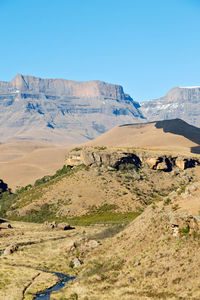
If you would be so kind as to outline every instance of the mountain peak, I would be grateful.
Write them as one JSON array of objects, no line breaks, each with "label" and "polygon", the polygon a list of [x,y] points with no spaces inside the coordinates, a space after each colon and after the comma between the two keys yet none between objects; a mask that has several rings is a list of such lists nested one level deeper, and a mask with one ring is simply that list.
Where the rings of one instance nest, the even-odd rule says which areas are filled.
[{"label": "mountain peak", "polygon": [[199,119],[200,112],[200,86],[189,86],[187,87],[175,87],[169,90],[165,96],[158,99],[147,101],[142,103],[140,109],[143,114],[149,121],[154,120],[162,120],[180,118],[188,123],[200,127],[200,117]]},{"label": "mountain peak", "polygon": [[13,79],[11,82],[11,83],[13,86],[15,88],[19,90],[27,90],[28,88],[28,86],[25,80],[23,75],[18,73]]}]

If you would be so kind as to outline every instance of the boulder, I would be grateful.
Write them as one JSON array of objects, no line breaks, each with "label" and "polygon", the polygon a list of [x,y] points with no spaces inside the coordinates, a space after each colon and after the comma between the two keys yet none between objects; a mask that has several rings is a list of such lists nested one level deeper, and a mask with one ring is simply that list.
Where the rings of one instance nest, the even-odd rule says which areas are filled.
[{"label": "boulder", "polygon": [[160,161],[161,160],[157,157],[150,157],[152,158],[147,158],[145,162],[146,162],[148,166],[152,169],[156,168],[157,165]]},{"label": "boulder", "polygon": [[175,161],[176,166],[182,170],[185,170],[186,168],[186,164],[187,160],[182,158],[177,158]]},{"label": "boulder", "polygon": [[53,221],[50,225],[51,228],[53,229],[57,226],[56,221]]},{"label": "boulder", "polygon": [[192,215],[185,214],[183,215],[171,215],[169,216],[170,220],[171,230],[173,236],[177,237],[180,232],[184,230],[186,233],[191,234],[194,232],[199,232],[200,230],[200,223],[197,217],[192,216]]},{"label": "boulder", "polygon": [[86,247],[92,249],[97,247],[101,244],[97,241],[95,240],[92,240],[88,241],[85,245]]},{"label": "boulder", "polygon": [[157,164],[156,168],[157,170],[166,171],[168,170],[168,167],[165,161],[162,162]]},{"label": "boulder", "polygon": [[5,228],[11,229],[12,227],[10,223],[4,223],[3,226]]},{"label": "boulder", "polygon": [[17,251],[18,250],[18,246],[13,244],[13,245],[8,246],[4,251],[4,255],[8,255],[13,253]]},{"label": "boulder", "polygon": [[62,250],[67,252],[75,250],[76,246],[76,243],[73,241],[72,241],[68,243],[67,246],[62,249]]},{"label": "boulder", "polygon": [[77,257],[72,260],[73,268],[81,267],[80,266],[84,263]]},{"label": "boulder", "polygon": [[71,224],[65,223],[58,223],[57,228],[63,230],[70,230],[74,228],[69,225]]},{"label": "boulder", "polygon": [[78,245],[79,246],[84,244],[88,242],[88,238],[86,237],[82,237],[80,238],[76,241],[77,246]]}]

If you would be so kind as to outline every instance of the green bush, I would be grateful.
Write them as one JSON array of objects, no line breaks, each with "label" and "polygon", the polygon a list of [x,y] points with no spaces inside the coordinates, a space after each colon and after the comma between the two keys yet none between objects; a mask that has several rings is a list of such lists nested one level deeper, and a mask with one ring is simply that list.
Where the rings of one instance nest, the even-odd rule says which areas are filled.
[{"label": "green bush", "polygon": [[184,228],[179,229],[180,233],[185,234],[185,235],[189,233],[190,229],[189,225],[188,225]]},{"label": "green bush", "polygon": [[3,192],[5,193],[0,194],[0,217],[6,217],[6,212],[10,209],[12,205],[15,201],[16,195],[11,193],[8,190],[7,192]]}]

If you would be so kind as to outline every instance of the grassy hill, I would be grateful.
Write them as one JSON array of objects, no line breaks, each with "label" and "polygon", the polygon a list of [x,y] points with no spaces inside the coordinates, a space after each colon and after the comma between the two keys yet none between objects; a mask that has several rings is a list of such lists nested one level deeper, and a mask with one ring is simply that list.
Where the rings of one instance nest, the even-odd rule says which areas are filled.
[{"label": "grassy hill", "polygon": [[143,211],[149,204],[161,201],[171,201],[171,195],[185,191],[187,185],[195,180],[193,169],[182,170],[177,168],[175,171],[167,172],[152,169],[145,163],[138,167],[131,165],[117,169],[104,164],[97,166],[87,166],[83,164],[74,167],[66,166],[59,170],[52,176],[44,176],[43,178],[36,180],[34,185],[28,185],[17,190],[15,194],[4,193],[0,199],[1,209],[0,213],[2,217],[9,217],[10,219],[23,221],[40,222],[57,220],[62,221],[68,221],[74,224],[79,224],[86,225],[96,223],[128,223]]}]

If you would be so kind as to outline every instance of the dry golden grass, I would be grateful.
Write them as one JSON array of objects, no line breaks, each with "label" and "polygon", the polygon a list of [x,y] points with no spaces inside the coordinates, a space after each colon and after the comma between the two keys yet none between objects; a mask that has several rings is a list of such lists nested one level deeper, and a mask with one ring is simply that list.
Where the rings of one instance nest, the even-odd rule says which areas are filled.
[{"label": "dry golden grass", "polygon": [[[188,209],[181,204],[184,196],[177,193],[177,197],[165,204],[163,200],[146,208],[142,214],[138,217],[122,231],[115,236],[102,239],[99,247],[86,251],[82,251],[80,246],[70,253],[63,250],[71,241],[76,241],[80,238],[92,236],[92,239],[104,237],[105,234],[98,235],[107,227],[103,226],[79,227],[71,231],[51,230],[43,225],[31,223],[11,222],[14,228],[0,231],[1,250],[12,243],[19,243],[19,250],[11,255],[5,256],[0,256],[2,286],[1,293],[5,299],[20,299],[24,289],[28,284],[25,300],[31,299],[30,293],[38,291],[54,283],[55,278],[45,273],[31,268],[62,272],[66,274],[77,276],[80,280],[67,284],[65,288],[51,295],[51,299],[57,299],[100,300],[113,298],[122,300],[135,299],[167,299],[175,300],[179,299],[196,300],[200,298],[199,286],[200,270],[198,266],[200,257],[199,251],[200,239],[199,235],[181,235],[174,238],[171,233],[168,214],[179,213]],[[200,191],[199,181],[200,177],[200,166],[195,171],[196,182],[189,183],[189,187],[195,184],[198,188],[191,192],[189,200],[191,204],[194,198]],[[74,269],[70,267],[71,260],[77,256],[84,262],[80,268]],[[21,267],[19,278],[14,278]],[[13,292],[7,292],[7,283]],[[193,213],[198,214],[198,206]],[[177,204],[176,211],[172,208]],[[16,291],[13,290],[16,285]]]},{"label": "dry golden grass", "polygon": [[182,184],[186,185],[191,175],[192,170],[180,171],[178,176],[174,176],[173,174],[152,170],[147,167],[143,167],[139,172],[132,170],[128,171],[109,171],[103,166],[99,168],[80,169],[69,176],[64,176],[60,179],[37,187],[21,196],[19,200],[12,207],[12,214],[28,214],[33,210],[38,210],[46,204],[50,205],[55,216],[68,218],[85,214],[92,211],[96,207],[100,207],[106,204],[115,207],[114,212],[122,212],[134,211],[153,201],[161,199],[171,191],[175,190]]},{"label": "dry golden grass", "polygon": [[[200,295],[199,286],[199,280],[200,272],[198,267],[200,257],[198,249],[200,244],[199,237],[187,236],[176,238],[172,237],[170,230],[166,227],[169,225],[164,217],[167,212],[159,209],[154,210],[149,208],[120,234],[116,237],[110,240],[105,241],[102,249],[92,253],[85,260],[84,268],[79,275],[81,280],[70,284],[50,299],[61,299],[61,297],[70,299],[70,295],[77,294],[79,300],[91,299],[95,300],[100,299],[121,299],[125,300],[132,299],[169,299],[173,300],[182,299],[199,299]],[[89,274],[85,278],[84,274]],[[111,264],[110,268],[106,267]]]},{"label": "dry golden grass", "polygon": [[[155,123],[148,123],[146,124],[135,124],[128,126],[116,127],[114,128],[92,141],[87,143],[88,146],[96,146],[119,147],[132,147],[136,149],[142,149],[150,151],[168,152],[181,154],[185,154],[187,155],[191,153],[191,148],[199,146],[199,145],[195,143],[181,135],[175,134],[168,132],[164,132],[162,128],[159,129],[155,127]],[[192,131],[191,134],[192,137]]]},{"label": "dry golden grass", "polygon": [[76,274],[76,269],[75,271],[69,267],[70,261],[72,258],[76,257],[76,252],[69,253],[63,250],[70,241],[76,240],[82,237],[89,236],[97,233],[102,230],[102,227],[86,228],[79,227],[73,231],[52,230],[45,226],[31,223],[12,222],[13,229],[0,230],[1,249],[5,249],[9,244],[18,244],[19,248],[18,251],[10,255],[0,255],[0,299],[16,300],[23,299],[33,299],[33,294],[43,290],[52,286],[58,281],[57,277],[44,271],[62,272],[69,275]]}]

